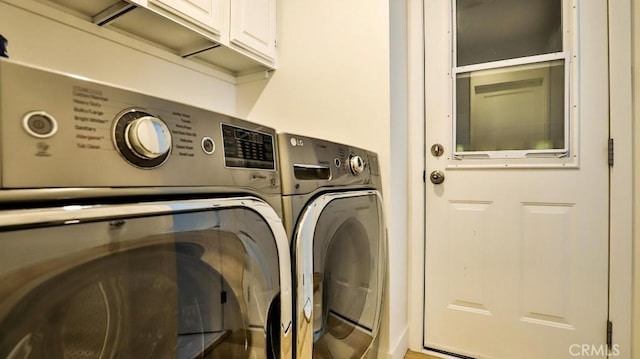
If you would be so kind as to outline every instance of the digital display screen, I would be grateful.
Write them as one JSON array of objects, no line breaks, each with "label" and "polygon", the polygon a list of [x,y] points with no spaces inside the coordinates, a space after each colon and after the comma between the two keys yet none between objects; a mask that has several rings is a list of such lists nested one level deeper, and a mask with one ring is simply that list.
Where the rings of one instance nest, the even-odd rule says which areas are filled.
[{"label": "digital display screen", "polygon": [[263,134],[242,129],[237,129],[234,131],[234,135],[236,139],[244,141],[249,141],[254,143],[261,144],[264,142]]},{"label": "digital display screen", "polygon": [[224,148],[225,166],[237,168],[249,168],[275,170],[275,153],[273,136],[268,134],[225,124],[221,124],[224,144]]}]

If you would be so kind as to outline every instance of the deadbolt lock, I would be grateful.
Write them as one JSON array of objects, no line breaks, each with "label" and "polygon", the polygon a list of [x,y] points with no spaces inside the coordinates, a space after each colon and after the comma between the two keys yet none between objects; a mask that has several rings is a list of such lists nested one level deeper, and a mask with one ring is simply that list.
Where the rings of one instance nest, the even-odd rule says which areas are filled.
[{"label": "deadbolt lock", "polygon": [[444,148],[443,145],[436,143],[431,146],[431,154],[436,157],[437,157],[441,156],[444,152]]}]

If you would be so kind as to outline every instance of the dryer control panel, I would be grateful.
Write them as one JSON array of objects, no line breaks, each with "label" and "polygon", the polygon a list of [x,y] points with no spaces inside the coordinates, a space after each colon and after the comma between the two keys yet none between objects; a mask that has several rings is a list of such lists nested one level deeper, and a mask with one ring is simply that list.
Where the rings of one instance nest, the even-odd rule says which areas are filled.
[{"label": "dryer control panel", "polygon": [[372,152],[356,147],[304,136],[284,133],[278,135],[279,150],[281,161],[281,170],[283,189],[283,195],[310,193],[322,187],[358,187],[379,188],[379,175],[377,155]]},{"label": "dryer control panel", "polygon": [[0,148],[2,156],[0,164],[1,186],[6,189],[43,188],[126,187],[175,187],[194,186],[245,187],[271,194],[280,194],[280,179],[277,162],[276,134],[274,129],[211,111],[64,74],[27,66],[3,58],[0,62]]}]

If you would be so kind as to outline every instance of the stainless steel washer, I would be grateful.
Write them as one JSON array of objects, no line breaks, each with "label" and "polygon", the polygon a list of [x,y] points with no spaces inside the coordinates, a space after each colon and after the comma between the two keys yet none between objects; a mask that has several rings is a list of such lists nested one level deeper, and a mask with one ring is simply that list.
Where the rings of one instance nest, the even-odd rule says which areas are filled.
[{"label": "stainless steel washer", "polygon": [[288,239],[279,217],[281,206],[275,130],[208,111],[70,76],[0,60],[0,334],[0,358],[292,358],[292,317],[291,268]]},{"label": "stainless steel washer", "polygon": [[295,286],[295,341],[297,358],[375,358],[377,354],[378,334],[381,320],[387,261],[387,243],[382,204],[381,183],[377,154],[350,146],[292,134],[278,134],[282,178],[284,223],[291,240]]}]

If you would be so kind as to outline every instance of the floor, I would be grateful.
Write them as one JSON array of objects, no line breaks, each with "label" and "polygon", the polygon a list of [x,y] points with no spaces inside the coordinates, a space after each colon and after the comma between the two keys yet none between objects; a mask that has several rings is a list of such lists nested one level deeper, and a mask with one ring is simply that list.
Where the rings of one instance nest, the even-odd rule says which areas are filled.
[{"label": "floor", "polygon": [[405,359],[438,359],[438,358],[428,355],[410,351],[408,351],[405,356]]}]

